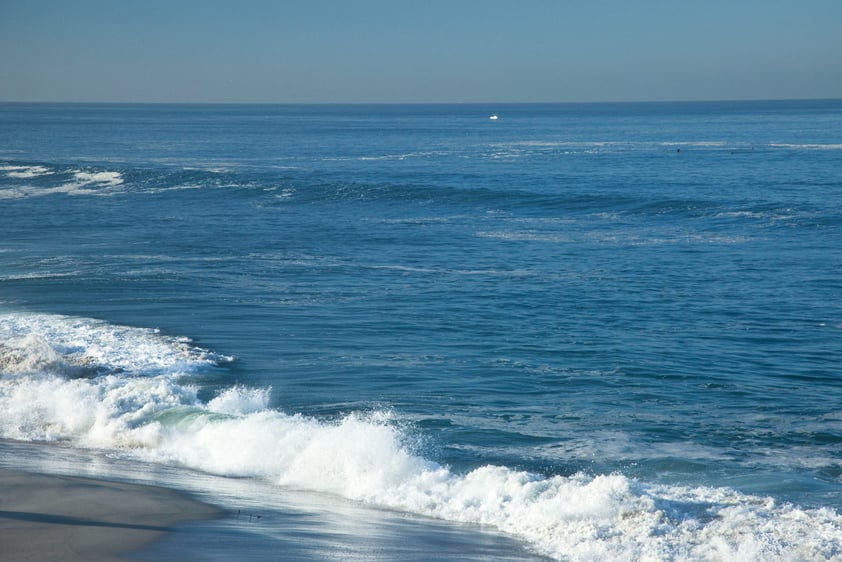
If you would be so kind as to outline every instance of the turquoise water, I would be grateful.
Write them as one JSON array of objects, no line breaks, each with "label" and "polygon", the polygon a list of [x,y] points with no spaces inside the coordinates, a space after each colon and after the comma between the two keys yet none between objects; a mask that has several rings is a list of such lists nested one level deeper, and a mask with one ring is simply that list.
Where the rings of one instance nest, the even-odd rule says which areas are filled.
[{"label": "turquoise water", "polygon": [[144,462],[269,483],[277,489],[327,493],[369,506],[495,529],[520,540],[533,551],[561,559],[822,559],[842,555],[842,381],[842,105],[840,101],[658,104],[357,106],[0,105],[0,438],[62,444]]}]

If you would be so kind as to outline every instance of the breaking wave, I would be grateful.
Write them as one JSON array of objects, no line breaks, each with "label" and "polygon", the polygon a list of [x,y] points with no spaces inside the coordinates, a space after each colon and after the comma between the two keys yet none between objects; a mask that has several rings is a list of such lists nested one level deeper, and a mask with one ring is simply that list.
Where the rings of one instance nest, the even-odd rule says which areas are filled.
[{"label": "breaking wave", "polygon": [[0,199],[17,199],[61,193],[72,195],[112,195],[115,189],[125,183],[121,172],[105,170],[94,171],[79,169],[55,169],[40,165],[0,165],[0,177],[5,176],[12,185],[0,186]]},{"label": "breaking wave", "polygon": [[842,517],[831,509],[804,509],[769,498],[747,495],[725,488],[652,485],[619,474],[558,476],[542,476],[502,466],[487,465],[462,474],[425,457],[395,413],[387,411],[356,412],[331,422],[271,408],[269,389],[234,386],[223,390],[210,400],[201,400],[197,376],[232,360],[193,345],[188,339],[168,337],[155,330],[118,326],[92,319],[36,314],[0,314],[0,437],[32,441],[61,441],[145,460],[185,466],[226,476],[259,478],[281,486],[330,493],[369,504],[449,520],[490,526],[528,542],[536,551],[563,560],[823,560],[842,557]]}]

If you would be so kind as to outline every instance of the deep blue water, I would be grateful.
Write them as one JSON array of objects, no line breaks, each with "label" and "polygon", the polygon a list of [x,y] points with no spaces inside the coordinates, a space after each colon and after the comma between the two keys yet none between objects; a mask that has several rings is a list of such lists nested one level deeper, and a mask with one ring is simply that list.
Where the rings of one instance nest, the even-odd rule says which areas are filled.
[{"label": "deep blue water", "polygon": [[822,559],[842,555],[842,154],[842,101],[647,104],[362,106],[0,105],[0,437],[92,448],[102,454],[269,482],[277,488],[324,492],[380,508],[493,527],[540,553],[563,559],[764,559]]}]

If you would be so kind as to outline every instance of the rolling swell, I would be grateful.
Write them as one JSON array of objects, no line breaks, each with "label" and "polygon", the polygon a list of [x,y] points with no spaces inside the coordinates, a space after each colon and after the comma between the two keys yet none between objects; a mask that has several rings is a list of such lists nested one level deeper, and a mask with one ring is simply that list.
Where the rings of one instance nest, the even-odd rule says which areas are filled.
[{"label": "rolling swell", "polygon": [[569,216],[597,215],[629,218],[636,221],[648,218],[676,220],[717,220],[720,224],[727,219],[766,220],[777,224],[812,223],[819,227],[832,226],[842,220],[842,214],[823,216],[819,207],[807,203],[799,209],[772,199],[758,206],[756,200],[747,200],[744,206],[735,207],[723,198],[700,193],[698,197],[677,199],[633,183],[622,189],[605,187],[598,181],[563,177],[553,180],[532,181],[529,175],[508,184],[490,185],[487,177],[469,175],[456,179],[451,174],[438,177],[431,173],[429,182],[399,180],[392,182],[362,182],[345,179],[343,174],[286,169],[275,171],[213,163],[206,166],[185,168],[180,166],[141,168],[120,166],[111,168],[71,166],[53,163],[0,161],[0,199],[20,199],[49,196],[138,196],[177,197],[180,191],[202,191],[203,197],[248,198],[257,206],[267,208],[300,205],[327,205],[334,204],[385,205],[378,212],[388,212],[390,206],[404,214],[416,211],[482,213],[497,212],[514,213],[526,217],[563,218]]},{"label": "rolling swell", "polygon": [[454,182],[452,175],[437,179],[433,176],[429,183],[403,182],[378,182],[362,183],[343,179],[341,174],[316,174],[289,170],[270,172],[220,166],[205,168],[129,168],[73,167],[52,163],[7,162],[0,164],[0,197],[14,199],[55,195],[89,196],[158,195],[186,190],[205,190],[211,196],[215,193],[226,193],[231,197],[245,196],[266,197],[265,205],[352,203],[379,203],[423,207],[438,205],[461,208],[466,211],[501,210],[534,213],[597,213],[608,209],[636,214],[690,213],[711,203],[701,200],[661,200],[639,195],[606,192],[598,186],[582,185],[563,179],[549,186],[533,187],[528,177],[516,182],[522,185],[487,185],[487,178],[466,176]]}]

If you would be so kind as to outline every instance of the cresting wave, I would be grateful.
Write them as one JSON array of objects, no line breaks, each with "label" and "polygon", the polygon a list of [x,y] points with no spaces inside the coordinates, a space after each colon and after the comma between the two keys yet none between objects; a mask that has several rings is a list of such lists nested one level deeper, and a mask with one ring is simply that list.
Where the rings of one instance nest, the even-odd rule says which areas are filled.
[{"label": "cresting wave", "polygon": [[62,441],[156,462],[177,464],[222,475],[263,479],[282,486],[331,493],[362,502],[449,520],[489,525],[526,541],[537,551],[562,560],[812,560],[842,559],[842,516],[829,509],[810,510],[721,488],[651,485],[617,474],[544,477],[500,466],[483,466],[463,475],[422,456],[412,445],[411,432],[402,430],[396,414],[388,412],[354,413],[334,422],[280,412],[269,405],[269,390],[237,386],[224,390],[211,400],[201,401],[195,377],[232,359],[195,347],[189,340],[165,336],[153,330],[118,326],[90,319],[34,314],[0,314],[0,437],[34,441]]},{"label": "cresting wave", "polygon": [[[121,172],[105,170],[94,171],[78,169],[55,169],[40,165],[0,165],[0,177],[4,176],[13,181],[12,186],[0,188],[0,199],[16,199],[62,193],[69,195],[113,195],[114,189],[125,183]],[[25,181],[38,181],[38,184],[21,183]]]},{"label": "cresting wave", "polygon": [[20,179],[27,179],[40,176],[53,174],[54,172],[43,166],[38,165],[34,166],[6,165],[0,165],[0,171],[11,178]]}]

